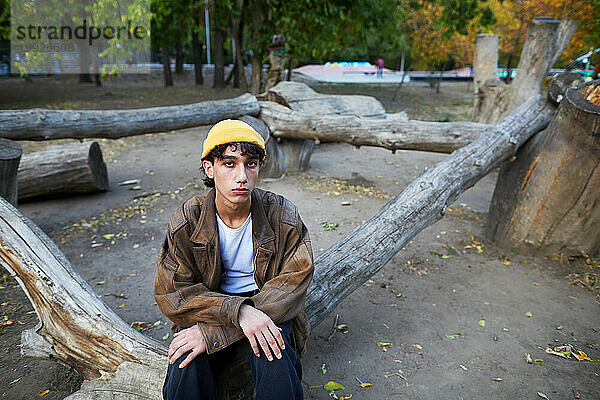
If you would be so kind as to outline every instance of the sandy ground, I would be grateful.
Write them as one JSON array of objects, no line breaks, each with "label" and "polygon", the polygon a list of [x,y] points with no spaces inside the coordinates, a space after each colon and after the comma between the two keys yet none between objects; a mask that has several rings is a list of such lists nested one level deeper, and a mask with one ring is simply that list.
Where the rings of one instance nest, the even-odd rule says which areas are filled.
[{"label": "sandy ground", "polygon": [[[484,227],[496,176],[493,172],[463,194],[445,217],[419,234],[374,276],[337,307],[322,324],[313,328],[307,355],[303,359],[305,399],[330,399],[322,385],[333,379],[347,388],[336,392],[338,396],[352,394],[352,399],[536,399],[539,391],[551,399],[600,399],[600,363],[565,359],[544,353],[544,348],[569,343],[583,350],[594,360],[600,360],[600,300],[597,294],[575,284],[573,274],[598,274],[598,260],[575,259],[567,263],[523,256],[494,246],[486,240]],[[112,186],[108,193],[20,204],[20,209],[52,237],[73,265],[110,307],[128,322],[162,322],[144,333],[168,344],[169,321],[161,315],[152,298],[155,259],[170,213],[184,200],[204,190],[198,177],[198,152],[208,126],[101,142]],[[260,183],[260,187],[285,195],[297,205],[312,237],[315,257],[362,223],[427,168],[446,156],[442,154],[408,151],[391,152],[377,148],[356,148],[342,144],[317,145],[306,173]],[[15,323],[0,327],[0,398],[35,399],[40,391],[51,390],[43,398],[60,399],[78,389],[81,379],[77,372],[50,360],[24,358],[19,355],[20,331],[34,327],[37,319],[25,295],[12,278],[3,273],[0,283],[0,314]],[[356,88],[354,92],[377,94],[390,113],[405,109],[412,118],[438,119],[446,113],[466,119],[470,108],[470,92],[464,83],[434,93],[427,87],[416,85],[404,87],[397,100],[393,102],[394,87]],[[141,179],[142,191],[133,191],[117,184],[126,179]],[[348,333],[331,331],[337,314]],[[350,93],[349,87],[325,87],[322,92]],[[23,143],[27,152],[47,144]],[[523,353],[544,361],[527,364]],[[325,230],[322,223],[339,224],[335,230]],[[143,192],[160,195],[135,199]],[[116,234],[113,239],[104,239],[105,234]],[[196,97],[211,96],[207,90]]]}]

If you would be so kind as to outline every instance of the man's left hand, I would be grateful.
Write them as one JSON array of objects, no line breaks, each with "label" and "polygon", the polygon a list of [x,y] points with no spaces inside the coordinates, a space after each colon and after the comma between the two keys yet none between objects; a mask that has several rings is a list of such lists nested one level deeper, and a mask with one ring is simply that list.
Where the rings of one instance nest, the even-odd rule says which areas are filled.
[{"label": "man's left hand", "polygon": [[206,346],[202,334],[198,325],[193,326],[174,333],[174,338],[169,347],[168,354],[169,362],[172,364],[182,355],[191,350],[191,352],[179,366],[179,368],[183,368],[198,355],[206,351]]}]

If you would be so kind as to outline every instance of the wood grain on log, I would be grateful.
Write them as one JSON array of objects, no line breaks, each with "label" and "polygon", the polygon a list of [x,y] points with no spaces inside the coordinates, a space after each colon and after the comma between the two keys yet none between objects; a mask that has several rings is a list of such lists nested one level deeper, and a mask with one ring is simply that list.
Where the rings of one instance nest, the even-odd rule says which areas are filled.
[{"label": "wood grain on log", "polygon": [[108,176],[106,165],[103,160],[99,143],[94,141],[57,146],[38,152],[23,155],[19,169],[18,176],[19,191],[18,196],[19,200],[47,196],[55,196],[61,194],[92,193],[109,190]]},{"label": "wood grain on log", "polygon": [[[132,391],[140,398],[159,399],[167,363],[163,345],[142,335],[131,328],[101,301],[88,284],[79,276],[56,246],[42,231],[7,202],[0,197],[0,264],[13,273],[33,304],[41,322],[37,332],[49,342],[56,358],[78,368],[87,379],[104,377],[83,383],[82,390],[72,395],[70,399],[91,399],[102,398],[125,399],[135,398]],[[477,140],[455,152],[420,176],[392,201],[387,204],[374,216],[317,258],[315,262],[315,275],[309,290],[306,306],[310,322],[317,326],[330,310],[386,264],[410,239],[423,229],[441,218],[446,208],[459,194],[473,185],[496,165],[513,154],[518,146],[549,123],[554,110],[538,97],[529,100],[497,126],[486,129]]]},{"label": "wood grain on log", "polygon": [[0,138],[0,197],[4,198],[13,205],[16,206],[17,202],[18,185],[17,174],[18,168],[22,153],[22,147],[19,143],[6,139]]},{"label": "wood grain on log", "polygon": [[561,102],[556,116],[548,128],[537,135],[518,151],[515,162],[505,164],[500,172],[490,208],[488,223],[488,236],[500,246],[527,254],[552,257],[592,255],[600,251],[600,107],[588,101],[584,96],[585,91],[596,87],[600,92],[600,81],[593,81],[580,88],[568,88]]},{"label": "wood grain on log", "polygon": [[429,122],[425,121],[361,118],[353,116],[344,116],[309,114],[295,111],[273,102],[265,102],[261,101],[259,118],[266,122],[270,129],[272,135],[278,138],[312,139],[322,142],[343,142],[359,146],[363,145],[383,147],[393,151],[399,149],[416,150],[449,153],[472,142],[490,125],[467,122]]},{"label": "wood grain on log", "polygon": [[259,106],[255,96],[248,94],[244,94],[236,98],[223,100],[208,101],[185,105],[123,110],[54,110],[42,109],[20,110],[0,110],[0,137],[17,140],[43,140],[65,138],[117,138],[145,133],[160,132],[202,125],[212,124],[227,118],[236,118],[246,114],[257,115],[259,111]]}]

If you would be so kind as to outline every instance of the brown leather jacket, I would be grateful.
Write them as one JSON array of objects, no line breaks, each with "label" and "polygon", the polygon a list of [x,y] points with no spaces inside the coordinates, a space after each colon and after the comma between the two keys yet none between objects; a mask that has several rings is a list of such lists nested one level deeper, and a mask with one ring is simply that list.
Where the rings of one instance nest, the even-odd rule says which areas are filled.
[{"label": "brown leather jacket", "polygon": [[154,288],[154,297],[162,313],[173,322],[172,328],[174,332],[198,323],[207,346],[207,353],[211,354],[226,347],[244,337],[238,322],[238,312],[242,303],[247,303],[264,312],[277,324],[292,320],[294,336],[294,348],[299,355],[303,355],[310,327],[304,312],[306,293],[314,271],[312,249],[308,231],[301,220],[296,207],[284,197],[255,188],[251,194],[251,213],[253,221],[253,249],[255,264],[255,281],[261,292],[249,298],[222,294],[219,290],[223,268],[220,256],[215,203],[215,190],[211,189],[203,195],[197,195],[186,202],[171,216],[165,240],[158,256],[157,269]]}]

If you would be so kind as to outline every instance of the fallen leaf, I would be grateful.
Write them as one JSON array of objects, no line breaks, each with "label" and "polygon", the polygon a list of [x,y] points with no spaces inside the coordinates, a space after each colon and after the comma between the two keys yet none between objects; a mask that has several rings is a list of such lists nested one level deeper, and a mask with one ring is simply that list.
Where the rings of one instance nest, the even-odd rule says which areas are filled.
[{"label": "fallen leaf", "polygon": [[8,319],[6,319],[1,322],[0,321],[0,326],[5,326],[12,325],[13,323],[13,321]]},{"label": "fallen leaf", "polygon": [[39,398],[40,397],[44,396],[50,392],[51,391],[47,389],[43,391],[38,393]]},{"label": "fallen leaf", "polygon": [[479,320],[479,324],[481,327],[485,327],[486,325],[486,321],[484,319],[480,319],[482,320]]},{"label": "fallen leaf", "polygon": [[135,249],[139,248],[140,245],[136,243],[137,244],[135,244],[132,246],[134,250]]},{"label": "fallen leaf", "polygon": [[8,301],[3,303],[0,305],[5,306],[9,304],[9,302]]},{"label": "fallen leaf", "polygon": [[161,338],[164,340],[168,339],[170,335],[171,334],[167,333]]},{"label": "fallen leaf", "polygon": [[465,371],[467,371],[467,367],[461,364],[461,365],[458,366]]},{"label": "fallen leaf", "polygon": [[387,346],[391,346],[392,344],[393,343],[385,342],[377,342],[377,345],[380,347]]},{"label": "fallen leaf", "polygon": [[372,386],[372,384],[370,383],[360,383],[360,387],[362,387],[363,388]]},{"label": "fallen leaf", "polygon": [[141,190],[142,188],[142,187],[138,185],[136,186],[131,187],[128,189],[134,191],[138,190]]},{"label": "fallen leaf", "polygon": [[326,365],[324,362],[321,367],[321,370],[324,375],[325,375],[327,371],[325,367],[326,367]]},{"label": "fallen leaf", "polygon": [[580,350],[578,350],[578,353],[572,353],[573,356],[579,361],[586,360],[591,361],[590,357],[587,354]]},{"label": "fallen leaf", "polygon": [[161,325],[162,321],[161,323],[161,320],[158,320],[152,324],[151,327],[155,327]]},{"label": "fallen leaf", "polygon": [[532,316],[532,313],[528,311],[528,312],[525,313],[525,316],[529,318],[533,317]]},{"label": "fallen leaf", "polygon": [[419,344],[413,344],[414,347],[419,350],[422,350],[423,347]]},{"label": "fallen leaf", "polygon": [[457,337],[454,335],[447,334],[445,335],[446,337],[447,338],[451,340],[453,340]]},{"label": "fallen leaf", "polygon": [[543,362],[543,359],[535,359],[534,361],[535,363],[542,362]]},{"label": "fallen leaf", "polygon": [[351,204],[351,202],[347,201],[345,201],[340,204],[343,206],[350,206]]},{"label": "fallen leaf", "polygon": [[562,352],[558,352],[553,350],[549,348],[546,348],[545,351],[548,354],[555,355],[564,358],[570,358],[570,357],[566,355],[566,354]]},{"label": "fallen leaf", "polygon": [[119,309],[123,308],[125,305],[126,304],[122,304],[118,306]]},{"label": "fallen leaf", "polygon": [[13,385],[12,384],[16,383],[21,380],[21,377],[18,378],[10,382],[9,385]]},{"label": "fallen leaf", "polygon": [[104,285],[105,283],[104,279],[103,281],[96,282],[97,285]]},{"label": "fallen leaf", "polygon": [[452,334],[457,335],[462,335],[462,333],[457,331],[453,332],[452,333]]},{"label": "fallen leaf", "polygon": [[537,395],[542,398],[546,400],[550,400],[549,399],[545,394],[541,392],[537,392]]},{"label": "fallen leaf", "polygon": [[493,377],[493,380],[499,382],[503,380],[503,379],[499,377],[495,377],[494,379]]},{"label": "fallen leaf", "polygon": [[533,364],[533,361],[529,353],[524,353],[525,359],[527,363],[532,364]]},{"label": "fallen leaf", "polygon": [[103,243],[95,243],[91,244],[91,247],[94,248],[103,246]]},{"label": "fallen leaf", "polygon": [[442,255],[441,258],[446,259],[450,258],[450,256],[448,255]]},{"label": "fallen leaf", "polygon": [[335,390],[344,389],[345,389],[345,387],[338,383],[334,381],[330,381],[323,385],[324,389],[325,389],[331,392]]},{"label": "fallen leaf", "polygon": [[114,239],[115,234],[104,234],[106,235],[102,235],[102,237],[108,240],[112,239],[113,237]]},{"label": "fallen leaf", "polygon": [[337,399],[342,400],[348,400],[352,398],[352,394],[348,394],[350,395],[343,396],[339,396],[339,398]]},{"label": "fallen leaf", "polygon": [[136,184],[140,182],[139,179],[132,179],[130,180],[126,180],[119,183],[120,186],[131,185],[132,185]]}]

